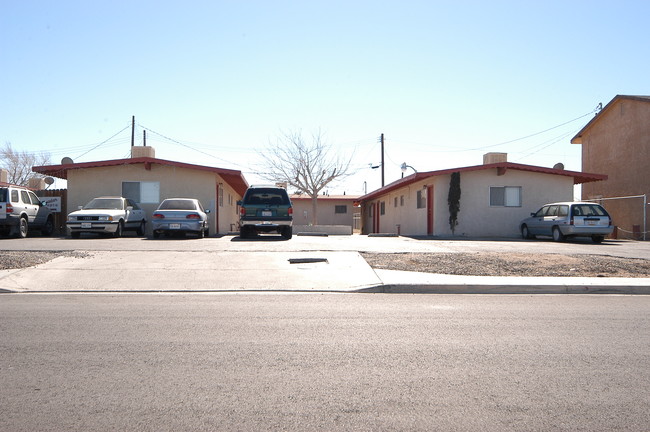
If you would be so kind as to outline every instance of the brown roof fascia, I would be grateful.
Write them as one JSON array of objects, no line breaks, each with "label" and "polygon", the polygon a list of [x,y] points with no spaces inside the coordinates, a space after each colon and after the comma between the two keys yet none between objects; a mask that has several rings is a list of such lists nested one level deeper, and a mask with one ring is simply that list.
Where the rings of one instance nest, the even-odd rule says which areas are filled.
[{"label": "brown roof fascia", "polygon": [[150,169],[151,165],[155,164],[178,167],[197,170],[208,171],[219,174],[238,194],[243,195],[248,187],[248,184],[241,171],[198,165],[147,157],[141,157],[137,158],[132,158],[112,160],[77,163],[56,165],[40,166],[36,166],[31,169],[34,171],[46,175],[66,179],[68,170],[128,165],[139,164],[143,164],[146,169]]},{"label": "brown roof fascia", "polygon": [[360,201],[368,201],[387,194],[393,191],[431,177],[446,175],[456,172],[466,172],[492,169],[496,169],[497,175],[502,175],[509,169],[532,172],[573,177],[575,184],[579,184],[597,181],[606,180],[609,176],[601,174],[586,173],[550,168],[506,162],[500,162],[498,163],[488,164],[426,172],[419,172],[398,180],[382,188],[360,197]]},{"label": "brown roof fascia", "polygon": [[582,144],[582,137],[586,131],[592,127],[600,118],[605,112],[609,111],[614,104],[623,99],[627,100],[631,100],[641,102],[650,102],[650,96],[617,95],[599,111],[596,115],[571,139],[570,143],[575,144]]}]

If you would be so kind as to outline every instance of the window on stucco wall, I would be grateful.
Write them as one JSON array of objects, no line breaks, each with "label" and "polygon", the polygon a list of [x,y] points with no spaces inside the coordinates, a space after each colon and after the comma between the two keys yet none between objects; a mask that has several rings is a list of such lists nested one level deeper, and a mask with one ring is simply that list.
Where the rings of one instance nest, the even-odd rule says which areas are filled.
[{"label": "window on stucco wall", "polygon": [[137,203],[142,204],[158,204],[160,201],[160,182],[122,182],[122,196],[131,199]]},{"label": "window on stucco wall", "polygon": [[492,207],[521,207],[521,187],[517,186],[511,186],[507,187],[490,187],[489,193],[490,205]]}]

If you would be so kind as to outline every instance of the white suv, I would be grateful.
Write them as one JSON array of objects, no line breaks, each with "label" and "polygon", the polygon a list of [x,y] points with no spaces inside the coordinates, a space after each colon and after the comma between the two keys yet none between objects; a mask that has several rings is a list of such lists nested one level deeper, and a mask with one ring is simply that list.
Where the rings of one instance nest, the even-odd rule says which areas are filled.
[{"label": "white suv", "polygon": [[33,229],[37,229],[44,235],[48,236],[52,234],[54,230],[54,218],[49,209],[36,195],[33,191],[21,186],[7,185],[5,186],[0,186],[0,235],[5,236],[12,236],[22,238],[26,237],[29,231]]}]

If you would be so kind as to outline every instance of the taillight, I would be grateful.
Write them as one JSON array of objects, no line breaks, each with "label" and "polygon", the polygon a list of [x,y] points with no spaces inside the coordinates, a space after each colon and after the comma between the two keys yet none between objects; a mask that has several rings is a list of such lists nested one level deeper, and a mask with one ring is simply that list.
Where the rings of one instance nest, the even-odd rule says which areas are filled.
[{"label": "taillight", "polygon": [[7,203],[6,209],[6,213],[13,213],[13,206],[11,204]]},{"label": "taillight", "polygon": [[200,219],[200,215],[198,214],[188,214],[186,217],[186,219],[191,219],[198,220]]},{"label": "taillight", "polygon": [[293,209],[294,208],[290,207],[288,209],[288,215],[290,215],[290,217],[293,213]]},{"label": "taillight", "polygon": [[570,223],[568,224],[573,225],[574,225],[574,220],[573,215],[570,219]]},{"label": "taillight", "polygon": [[158,213],[154,213],[153,216],[154,219],[163,219],[166,217],[162,214]]},{"label": "taillight", "polygon": [[245,207],[240,207],[240,216],[244,216],[246,215],[246,211]]}]

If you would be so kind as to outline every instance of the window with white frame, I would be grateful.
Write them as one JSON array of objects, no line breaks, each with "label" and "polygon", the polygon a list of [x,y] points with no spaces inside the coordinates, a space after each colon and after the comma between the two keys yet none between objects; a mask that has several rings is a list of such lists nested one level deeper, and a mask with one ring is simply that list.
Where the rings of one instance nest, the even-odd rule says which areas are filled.
[{"label": "window with white frame", "polygon": [[122,182],[122,196],[133,200],[134,202],[142,204],[158,204],[160,201],[160,182]]},{"label": "window with white frame", "polygon": [[521,186],[506,186],[504,187],[490,187],[489,192],[490,207],[521,207]]}]

